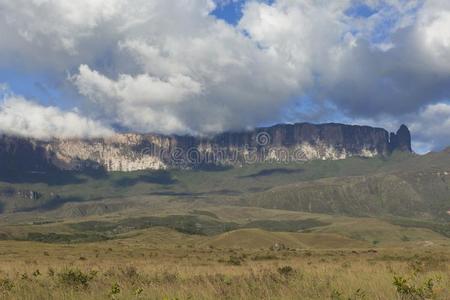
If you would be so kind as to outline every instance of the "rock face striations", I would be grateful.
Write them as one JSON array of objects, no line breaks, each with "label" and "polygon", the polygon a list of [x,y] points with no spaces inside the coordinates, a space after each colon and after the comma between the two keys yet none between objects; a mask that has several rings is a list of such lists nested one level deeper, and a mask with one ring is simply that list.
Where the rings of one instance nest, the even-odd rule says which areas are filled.
[{"label": "rock face striations", "polygon": [[86,140],[74,139],[67,140],[57,139],[46,141],[6,136],[0,136],[0,172],[18,171],[43,172],[50,170],[73,170],[102,169],[108,171],[131,171],[151,169],[184,168],[195,168],[205,166],[240,166],[253,163],[284,162],[316,160],[337,160],[355,156],[364,157],[387,156],[396,151],[411,152],[411,136],[407,127],[403,125],[397,133],[388,133],[385,129],[362,126],[354,126],[339,124],[327,124],[315,125],[307,123],[280,125],[243,132],[228,132],[209,138],[186,136],[170,136],[155,134],[118,134],[110,138]]}]

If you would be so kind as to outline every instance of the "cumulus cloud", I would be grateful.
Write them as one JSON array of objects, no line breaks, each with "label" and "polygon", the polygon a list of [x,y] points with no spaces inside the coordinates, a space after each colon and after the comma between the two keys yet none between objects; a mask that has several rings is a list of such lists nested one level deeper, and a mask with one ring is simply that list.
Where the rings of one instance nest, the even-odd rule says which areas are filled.
[{"label": "cumulus cloud", "polygon": [[440,103],[436,104],[432,104],[420,110],[418,114],[410,117],[410,125],[411,129],[414,133],[414,138],[415,148],[422,152],[426,152],[434,150],[441,150],[449,146],[450,136],[450,104],[446,103]]},{"label": "cumulus cloud", "polygon": [[[442,12],[432,5],[424,5],[415,16],[416,20],[413,24],[400,28],[390,36],[391,46],[387,49],[375,48],[369,39],[356,35],[351,46],[341,50],[338,57],[335,61],[335,68],[329,72],[323,71],[324,76],[320,86],[320,92],[326,97],[330,99],[350,115],[367,116],[386,114],[399,116],[416,111],[424,106],[450,96],[448,60],[450,49],[441,43],[447,34],[445,27],[434,26],[434,22],[444,22],[445,16],[440,16]],[[432,36],[438,36],[437,40]]]},{"label": "cumulus cloud", "polygon": [[92,70],[87,65],[82,65],[79,70],[79,74],[72,78],[80,93],[85,96],[97,106],[95,112],[100,112],[100,116],[105,117],[111,122],[120,124],[127,127],[142,131],[173,132],[182,132],[185,128],[183,124],[171,114],[165,113],[165,110],[170,108],[173,110],[178,106],[192,98],[201,94],[201,85],[190,78],[182,75],[175,75],[164,80],[144,74],[139,75],[134,77],[129,75],[120,75],[116,81],[110,79]]},{"label": "cumulus cloud", "polygon": [[[132,72],[113,75],[83,65],[71,79],[80,92],[92,104],[107,103],[96,106],[95,111],[104,113],[106,117],[132,129],[142,131],[154,131],[166,133],[185,133],[202,134],[215,133],[225,130],[251,127],[267,119],[280,117],[280,107],[292,101],[289,97],[299,90],[300,86],[310,80],[310,76],[284,66],[285,61],[260,47],[235,28],[206,14],[199,14],[198,10],[186,11],[182,6],[172,5],[158,5],[152,12],[155,17],[136,27],[128,27],[129,33],[118,45],[122,56],[130,60],[135,67]],[[168,23],[165,16],[178,13],[183,15],[183,19]],[[205,1],[203,9],[207,11],[209,5]]]},{"label": "cumulus cloud", "polygon": [[[72,88],[79,96],[80,116],[100,121],[108,126],[145,132],[207,134],[228,130],[247,128],[286,119],[286,111],[298,106],[300,99],[308,98],[321,114],[319,120],[331,119],[330,106],[349,120],[396,120],[400,123],[412,121],[411,116],[421,115],[421,124],[428,124],[426,116],[431,109],[444,109],[442,102],[450,98],[450,3],[444,0],[343,0],[329,1],[303,0],[248,1],[243,4],[242,18],[235,27],[210,15],[216,7],[229,4],[237,0],[85,0],[76,1],[54,0],[0,0],[0,57],[0,67],[24,68],[30,71],[45,70]],[[424,126],[412,125],[415,136],[438,147],[430,138],[420,132]],[[435,131],[448,143],[449,137]]]},{"label": "cumulus cloud", "polygon": [[30,101],[20,96],[13,95],[9,94],[4,96],[3,100],[0,103],[0,133],[21,136],[30,137],[47,140],[55,137],[70,138],[92,138],[112,135],[113,131],[100,123],[81,116],[76,111],[64,112],[58,108],[50,106],[46,107]]},{"label": "cumulus cloud", "polygon": [[240,25],[256,41],[287,60],[286,64],[300,71],[308,67],[315,76],[315,84],[311,90],[316,100],[330,101],[336,104],[341,110],[349,115],[366,117],[376,114],[388,114],[397,115],[416,111],[425,105],[441,99],[450,96],[449,73],[448,67],[450,51],[448,39],[450,8],[443,1],[429,1],[425,3],[421,1],[365,1],[365,5],[374,9],[370,17],[350,16],[347,12],[353,3],[349,1],[334,1],[333,3],[321,1],[298,1],[280,0],[271,5],[252,2],[248,5]]}]

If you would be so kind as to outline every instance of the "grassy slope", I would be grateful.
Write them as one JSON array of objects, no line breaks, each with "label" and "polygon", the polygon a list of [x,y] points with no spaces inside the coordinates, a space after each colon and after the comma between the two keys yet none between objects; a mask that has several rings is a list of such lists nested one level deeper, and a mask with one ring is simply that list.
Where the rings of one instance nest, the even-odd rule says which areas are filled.
[{"label": "grassy slope", "polygon": [[338,178],[330,178],[281,186],[255,195],[249,199],[248,205],[282,209],[326,213],[336,213],[356,216],[379,215],[392,215],[408,217],[429,218],[429,219],[438,218],[444,219],[448,217],[447,211],[450,207],[449,198],[450,176],[442,176],[435,172],[427,171],[419,173],[394,173]]},{"label": "grassy slope", "polygon": [[[250,165],[243,168],[227,169],[216,171],[206,171],[202,170],[194,171],[175,170],[170,171],[119,173],[86,175],[69,173],[61,174],[29,174],[20,180],[10,180],[10,182],[0,182],[0,189],[31,190],[39,192],[43,195],[39,201],[30,201],[16,198],[12,202],[2,196],[5,210],[19,210],[25,208],[31,209],[46,205],[48,209],[53,208],[65,202],[84,201],[108,198],[136,196],[154,194],[175,194],[179,196],[210,196],[208,198],[244,195],[286,184],[323,178],[362,175],[375,173],[387,167],[396,166],[400,161],[409,159],[403,156],[386,161],[382,159],[364,159],[354,158],[343,161],[317,161],[293,164],[261,165]],[[53,198],[58,194],[61,198],[59,202]]]},{"label": "grassy slope", "polygon": [[[388,159],[377,158],[371,159],[353,158],[341,161],[316,161],[286,165],[252,165],[235,169],[186,171],[182,170],[102,174],[68,174],[27,178],[21,182],[0,182],[0,190],[10,189],[39,192],[42,196],[37,200],[12,197],[0,197],[5,212],[17,211],[0,215],[0,238],[29,239],[51,242],[88,241],[115,238],[120,234],[157,226],[165,226],[183,232],[211,235],[250,227],[273,231],[309,231],[313,233],[337,234],[363,243],[399,243],[411,241],[439,240],[449,232],[449,225],[445,221],[449,206],[449,176],[445,174],[450,168],[449,153],[443,152],[421,157],[397,153]],[[107,229],[96,228],[89,223],[83,227],[72,226],[67,223],[82,223],[87,221],[104,222]],[[294,220],[318,220],[325,223],[306,227],[295,224]],[[370,215],[377,218],[360,218]],[[357,218],[346,218],[342,215],[352,216]],[[302,212],[288,212],[293,209]],[[371,226],[364,225],[367,220]]]}]

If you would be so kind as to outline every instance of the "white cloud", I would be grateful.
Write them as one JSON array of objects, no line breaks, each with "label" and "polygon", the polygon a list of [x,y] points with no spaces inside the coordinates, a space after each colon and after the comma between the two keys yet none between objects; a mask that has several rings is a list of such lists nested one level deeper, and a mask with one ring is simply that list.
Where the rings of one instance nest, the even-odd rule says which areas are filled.
[{"label": "white cloud", "polygon": [[113,123],[117,123],[141,131],[174,132],[180,132],[184,131],[183,125],[175,118],[171,114],[165,113],[169,109],[174,109],[195,96],[199,96],[202,91],[201,85],[190,78],[182,75],[175,75],[164,81],[160,79],[144,74],[133,77],[129,75],[120,75],[117,81],[109,79],[95,71],[92,71],[88,66],[82,65],[79,70],[79,74],[75,75],[72,79],[82,95],[86,96],[93,104],[97,106],[95,111],[108,120]]},{"label": "white cloud", "polygon": [[[80,95],[80,114],[111,126],[119,125],[130,130],[202,134],[234,129],[240,129],[282,120],[284,111],[292,107],[299,97],[306,95],[319,107],[331,105],[350,119],[377,119],[395,117],[401,122],[407,122],[410,115],[423,113],[422,108],[450,98],[450,6],[447,0],[344,0],[328,1],[304,0],[248,1],[243,7],[243,17],[236,28],[210,15],[217,5],[223,5],[236,0],[32,0],[0,1],[0,66],[30,70],[48,71],[52,78],[68,78],[70,84]],[[356,4],[369,6],[373,13],[364,17],[347,13]],[[318,109],[326,114],[330,109]],[[441,135],[448,143],[448,136]],[[320,119],[332,118],[326,115]]]},{"label": "white cloud", "polygon": [[90,138],[113,135],[113,131],[99,123],[81,116],[76,111],[64,112],[56,107],[45,107],[36,103],[29,101],[22,97],[9,94],[5,96],[2,102],[0,102],[0,133],[12,135],[31,137],[39,139],[50,139],[55,137],[70,138]]},{"label": "white cloud", "polygon": [[424,50],[426,56],[435,69],[448,74],[450,73],[450,3],[447,1],[433,1],[427,4],[420,16],[417,27],[417,39]]},{"label": "white cloud", "polygon": [[410,128],[414,135],[414,140],[416,148],[423,152],[434,150],[440,150],[449,146],[450,136],[450,104],[446,103],[430,104],[422,109],[416,116],[412,116],[410,122]]},{"label": "white cloud", "polygon": [[[54,51],[66,51],[70,54],[76,54],[79,46],[79,42],[93,34],[94,30],[118,14],[126,3],[122,0],[110,0],[106,1],[98,0],[84,0],[70,1],[48,0],[16,0],[12,1],[6,0],[1,0],[0,3],[1,8],[0,13],[2,17],[2,24],[5,28],[14,28],[15,32],[10,33],[17,34],[24,44],[36,46]],[[5,29],[3,33],[7,33]]]},{"label": "white cloud", "polygon": [[384,128],[394,133],[399,128],[402,123],[406,123],[411,131],[413,147],[414,151],[421,154],[436,150],[442,150],[445,148],[450,146],[450,103],[433,103],[425,106],[416,112],[411,113],[404,116],[400,119],[389,115],[378,116],[373,118],[346,120],[350,123],[359,124],[366,124],[371,126]]},{"label": "white cloud", "polygon": [[[208,15],[198,15],[198,10],[186,11],[180,6],[159,5],[153,12],[153,18],[138,26],[128,28],[128,35],[118,43],[121,58],[127,60],[135,67],[128,73],[109,74],[102,73],[90,66],[82,66],[72,79],[79,92],[96,105],[95,112],[104,114],[103,119],[116,122],[133,130],[169,133],[183,133],[206,134],[229,129],[240,129],[252,126],[267,119],[279,117],[280,108],[292,101],[289,97],[299,91],[301,86],[311,80],[309,71],[305,69],[305,75],[284,66],[285,60],[273,55],[269,51],[260,49],[256,43],[231,26]],[[180,13],[184,17],[167,25],[167,15]],[[207,2],[202,2],[205,10],[209,7]]]}]

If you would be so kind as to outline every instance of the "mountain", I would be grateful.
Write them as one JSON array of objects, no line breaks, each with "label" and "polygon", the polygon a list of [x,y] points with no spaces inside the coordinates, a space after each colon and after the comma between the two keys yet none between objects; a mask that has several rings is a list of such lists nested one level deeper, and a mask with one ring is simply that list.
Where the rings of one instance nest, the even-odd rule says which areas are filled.
[{"label": "mountain", "polygon": [[[129,172],[43,172],[37,171],[14,174],[10,172],[0,178],[0,220],[10,224],[23,224],[24,235],[16,236],[16,227],[3,231],[4,235],[16,238],[44,241],[103,238],[134,230],[139,230],[154,226],[164,226],[191,233],[214,234],[235,229],[258,228],[266,230],[297,231],[312,228],[328,233],[338,233],[353,238],[382,241],[388,236],[395,236],[395,240],[401,241],[405,235],[411,238],[420,231],[421,239],[428,239],[431,230],[441,235],[450,236],[450,148],[442,152],[418,155],[396,149],[389,143],[383,146],[386,154],[370,158],[356,156],[345,159],[316,160],[287,163],[269,162],[246,164],[238,168],[205,168],[193,169],[175,168]],[[17,165],[26,169],[27,162],[36,168],[47,168],[57,171],[57,167],[52,164],[45,166],[45,162],[52,158],[47,149],[53,145],[29,140],[9,138],[3,146],[2,155],[9,154],[12,158],[21,156],[25,161],[16,160]],[[77,234],[68,237],[66,232],[73,232],[71,228],[58,228],[61,219],[87,223],[76,230]],[[50,232],[62,234],[51,235],[30,224],[54,224]],[[292,215],[302,216],[303,223],[290,219]],[[369,217],[378,220],[375,225],[365,224]],[[324,214],[320,224],[316,222],[317,214]],[[92,162],[85,161],[87,170]],[[86,230],[92,231],[92,235],[86,235]],[[36,231],[46,235],[33,235]],[[28,151],[35,154],[26,156]],[[279,143],[272,140],[271,145]]]},{"label": "mountain", "polygon": [[[288,211],[312,214],[343,215],[351,217],[404,218],[412,220],[399,220],[408,226],[432,228],[450,235],[450,151],[420,155],[403,152],[396,152],[386,157],[365,158],[353,157],[343,160],[318,160],[293,163],[265,163],[248,165],[238,168],[153,170],[130,172],[93,173],[85,172],[56,172],[24,174],[14,177],[0,178],[0,218],[9,216],[21,222],[32,220],[38,222],[42,219],[93,218],[119,214],[130,218],[143,215],[190,215],[192,211],[205,211],[205,207],[214,208],[213,212],[222,211],[226,221],[229,209],[234,206],[242,224],[252,222],[244,210],[252,211],[271,210],[281,216]],[[414,218],[429,223],[416,225]],[[444,223],[445,227],[435,226],[434,222]],[[204,213],[210,217],[214,215]]]},{"label": "mountain", "polygon": [[120,134],[107,138],[86,140],[82,139],[54,139],[46,141],[4,135],[0,137],[0,162],[1,170],[11,172],[23,171],[32,172],[46,172],[50,170],[82,170],[93,169],[109,171],[118,171],[157,170],[174,168],[187,169],[205,166],[239,166],[256,163],[305,161],[316,160],[338,160],[356,156],[361,157],[387,156],[396,151],[411,152],[411,136],[407,127],[403,124],[397,133],[390,133],[384,129],[365,126],[356,126],[332,123],[317,125],[306,123],[282,124],[266,128],[258,128],[252,131],[223,133],[210,138],[203,137],[150,134]]}]

